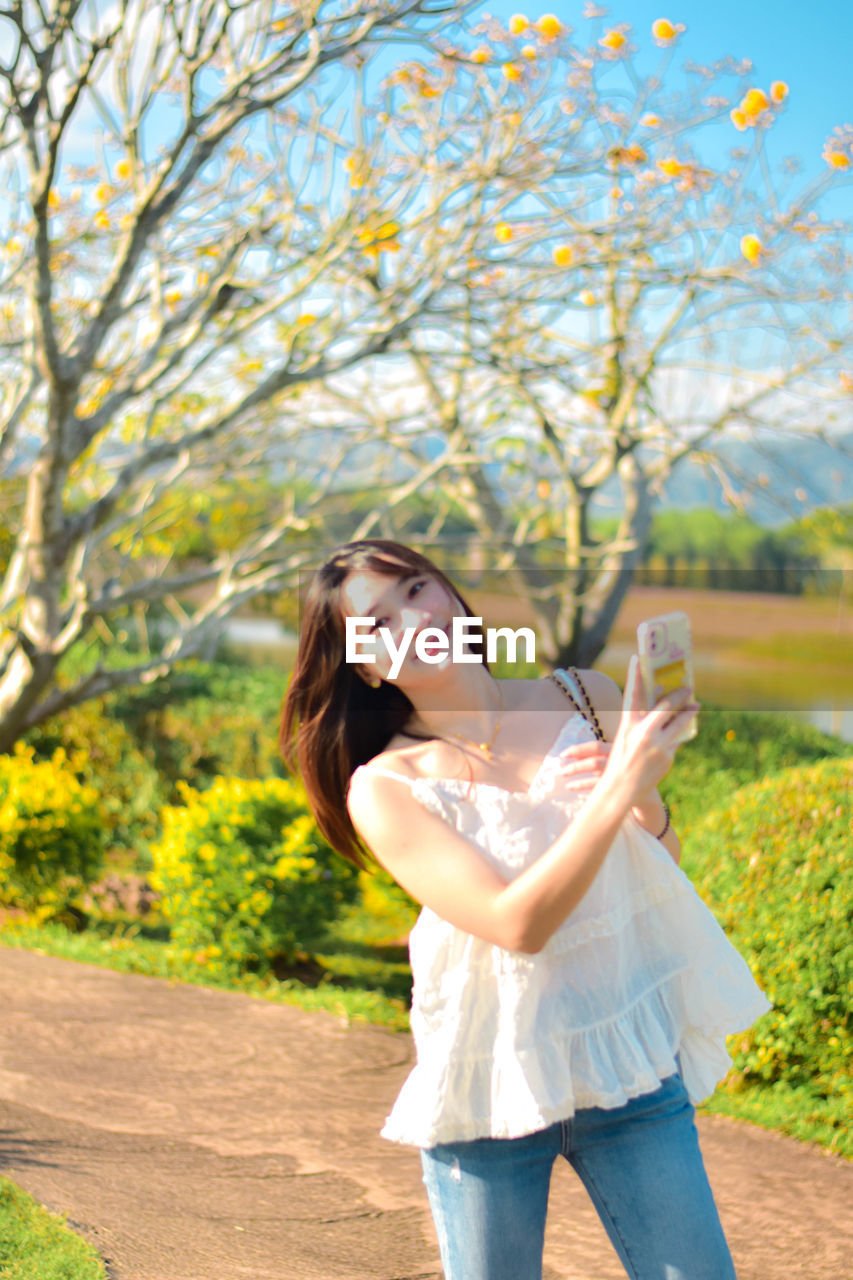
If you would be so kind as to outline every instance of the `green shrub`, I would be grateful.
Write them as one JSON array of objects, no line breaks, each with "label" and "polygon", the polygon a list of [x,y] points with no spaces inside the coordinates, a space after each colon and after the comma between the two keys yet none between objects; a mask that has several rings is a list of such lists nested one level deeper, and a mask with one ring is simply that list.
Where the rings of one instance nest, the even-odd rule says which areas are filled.
[{"label": "green shrub", "polygon": [[361,871],[359,875],[361,906],[377,927],[384,923],[390,934],[397,938],[404,938],[415,924],[420,909],[417,903],[397,884],[386,870],[377,864]]},{"label": "green shrub", "polygon": [[221,662],[213,663],[193,662],[146,688],[121,692],[108,703],[108,713],[124,725],[138,746],[153,763],[172,802],[179,800],[177,782],[205,789],[218,776],[257,778],[285,772],[278,751],[278,717],[287,677],[282,672]]},{"label": "green shrub", "polygon": [[699,733],[695,739],[679,748],[672,771],[664,781],[663,792],[673,811],[673,824],[682,838],[696,820],[701,820],[710,809],[728,805],[734,790],[789,768],[814,763],[822,759],[851,757],[853,746],[792,716],[703,705],[699,715]]},{"label": "green shrub", "polygon": [[806,1085],[822,1097],[853,1103],[853,865],[850,858],[853,760],[834,760],[790,770],[736,792],[727,806],[713,812],[690,834],[689,843],[702,849],[697,886],[750,965],[774,1007],[735,1043],[735,1065],[744,1081]]},{"label": "green shrub", "polygon": [[159,811],[168,798],[167,789],[148,755],[139,748],[129,730],[109,713],[103,699],[74,707],[31,731],[26,739],[34,749],[36,758],[50,758],[60,748],[73,760],[80,781],[95,788],[100,795],[100,810],[104,821],[106,842],[113,848],[133,851],[135,866],[146,865],[148,845],[159,832]]},{"label": "green shrub", "polygon": [[354,898],[357,890],[356,870],[337,856],[322,839],[307,809],[301,789],[293,781],[273,778],[261,782],[219,777],[205,793],[179,783],[184,804],[163,810],[163,836],[152,850],[155,868],[153,886],[162,891],[161,911],[172,927],[172,940],[184,960],[202,964],[212,973],[247,969],[264,972],[278,963],[291,963],[297,955],[315,950],[343,905]]},{"label": "green shrub", "polygon": [[72,762],[60,748],[50,760],[36,761],[31,747],[19,744],[11,755],[0,756],[0,899],[47,918],[62,912],[86,884],[92,883],[103,865],[103,824],[96,790],[79,782]]},{"label": "green shrub", "polygon": [[254,670],[238,664],[193,662],[152,685],[131,688],[76,706],[30,731],[25,740],[34,748],[36,759],[50,759],[59,748],[72,760],[79,779],[97,790],[112,865],[128,863],[134,871],[145,873],[151,868],[150,845],[160,834],[160,809],[167,803],[179,803],[178,781],[203,789],[217,776],[264,777],[285,772],[277,748],[277,720],[286,677],[276,670]]}]

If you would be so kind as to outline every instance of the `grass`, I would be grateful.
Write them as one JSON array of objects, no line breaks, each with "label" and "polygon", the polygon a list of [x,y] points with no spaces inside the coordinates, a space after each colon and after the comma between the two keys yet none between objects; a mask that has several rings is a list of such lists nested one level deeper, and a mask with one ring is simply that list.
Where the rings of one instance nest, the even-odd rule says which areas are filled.
[{"label": "grass", "polygon": [[849,1117],[845,1105],[837,1100],[828,1099],[808,1085],[793,1086],[780,1081],[769,1087],[746,1084],[733,1072],[699,1108],[700,1112],[723,1115],[753,1123],[765,1128],[776,1130],[801,1141],[815,1144],[849,1160],[853,1160],[853,1137],[849,1129]]},{"label": "grass", "polygon": [[405,944],[399,942],[413,922],[410,917],[374,919],[355,906],[335,924],[323,952],[275,975],[213,975],[200,965],[180,960],[170,945],[166,927],[155,924],[113,920],[92,921],[83,932],[76,932],[57,922],[36,924],[24,919],[8,922],[0,932],[0,943],[120,971],[147,975],[177,982],[234,990],[276,1002],[293,1004],[306,1010],[330,1012],[346,1023],[364,1022],[398,1031],[407,1031],[411,979]]},{"label": "grass", "polygon": [[638,623],[645,618],[679,609],[686,611],[691,621],[696,661],[696,680],[700,699],[749,708],[817,705],[822,701],[840,703],[853,701],[853,611],[848,603],[835,598],[636,587],[629,592],[618,615],[600,666],[621,680],[625,664],[622,651],[633,646]]},{"label": "grass", "polygon": [[105,1280],[105,1267],[95,1250],[66,1226],[63,1218],[46,1211],[28,1194],[6,1178],[0,1178],[0,1277],[4,1280]]}]

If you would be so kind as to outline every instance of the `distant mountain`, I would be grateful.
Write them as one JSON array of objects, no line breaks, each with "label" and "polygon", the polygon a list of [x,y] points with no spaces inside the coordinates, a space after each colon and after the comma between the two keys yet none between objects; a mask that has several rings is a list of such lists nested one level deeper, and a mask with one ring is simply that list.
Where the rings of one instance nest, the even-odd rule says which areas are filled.
[{"label": "distant mountain", "polygon": [[[756,522],[769,527],[786,524],[819,507],[848,505],[853,501],[853,431],[839,437],[839,448],[830,447],[818,441],[783,437],[758,447],[746,441],[732,440],[720,443],[715,451],[727,463],[733,477],[733,489],[745,495],[745,510]],[[666,482],[660,502],[664,508],[689,509],[706,506],[730,515],[732,508],[723,496],[719,483],[706,469],[688,459],[683,462]]]}]

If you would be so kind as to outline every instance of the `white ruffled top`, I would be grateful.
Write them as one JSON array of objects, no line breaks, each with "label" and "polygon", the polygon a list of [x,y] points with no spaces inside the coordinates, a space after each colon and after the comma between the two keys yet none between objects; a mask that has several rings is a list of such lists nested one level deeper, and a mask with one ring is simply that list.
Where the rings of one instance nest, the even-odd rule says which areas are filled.
[{"label": "white ruffled top", "polygon": [[[689,1097],[696,1103],[710,1094],[731,1065],[724,1038],[746,1027],[770,1007],[743,960],[661,843],[630,817],[624,823],[589,891],[540,952],[532,955],[507,950],[460,930],[424,907],[411,934],[409,946],[414,981],[411,1024],[418,1058],[381,1133],[384,1138],[421,1147],[485,1137],[509,1138],[535,1132],[588,1107],[614,1108],[653,1089],[680,1067]],[[514,877],[534,862],[565,829],[584,800],[562,784],[557,756],[569,745],[593,739],[592,729],[581,715],[574,713],[564,726],[525,793],[461,779],[412,779],[396,773],[422,804],[479,847],[492,864]]]}]

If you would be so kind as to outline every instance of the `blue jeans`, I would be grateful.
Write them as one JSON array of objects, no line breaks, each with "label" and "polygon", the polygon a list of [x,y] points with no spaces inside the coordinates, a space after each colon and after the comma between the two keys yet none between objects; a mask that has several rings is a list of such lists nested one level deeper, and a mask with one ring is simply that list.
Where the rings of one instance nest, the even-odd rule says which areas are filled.
[{"label": "blue jeans", "polygon": [[659,1089],[615,1109],[588,1108],[537,1133],[513,1139],[485,1139],[440,1145],[422,1151],[424,1177],[437,1230],[446,1280],[541,1280],[546,1211],[553,1162],[561,1154],[579,1173],[630,1280],[735,1280],[735,1273],[699,1150],[693,1110],[678,1074],[664,1080]]}]

